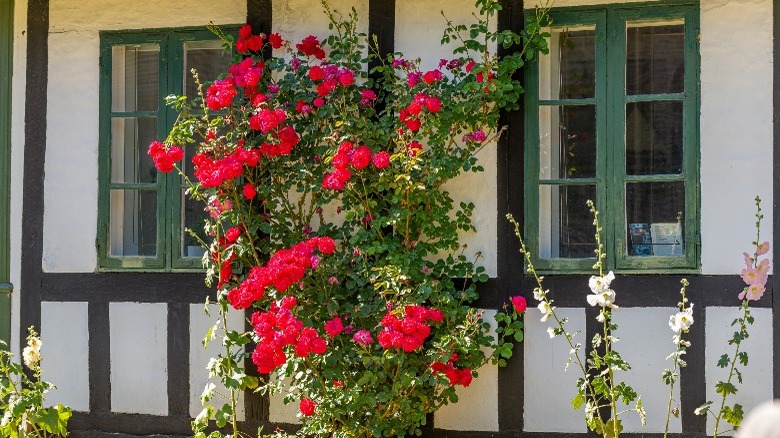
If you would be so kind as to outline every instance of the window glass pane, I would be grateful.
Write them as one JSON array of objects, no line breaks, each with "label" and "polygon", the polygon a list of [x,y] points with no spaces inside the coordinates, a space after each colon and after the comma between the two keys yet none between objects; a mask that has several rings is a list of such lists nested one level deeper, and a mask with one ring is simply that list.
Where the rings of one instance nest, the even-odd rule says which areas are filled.
[{"label": "window glass pane", "polygon": [[112,111],[116,112],[129,111],[158,111],[159,57],[159,46],[151,44],[138,45],[116,46],[112,47]]},{"label": "window glass pane", "polygon": [[546,100],[553,99],[591,98],[595,96],[595,27],[577,27],[555,28],[550,29],[550,53],[540,57],[539,72],[539,81],[540,99]]},{"label": "window glass pane", "polygon": [[627,22],[627,41],[626,90],[628,95],[643,94],[678,93],[684,92],[684,79],[685,69],[684,56],[685,26],[682,20],[661,22]]},{"label": "window glass pane", "polygon": [[577,178],[591,178],[596,176],[596,107],[592,105],[570,106],[541,106],[539,115],[540,127],[540,179]]},{"label": "window glass pane", "polygon": [[539,221],[539,257],[544,258],[588,258],[595,257],[595,228],[593,224],[593,219],[586,205],[588,199],[594,200],[596,196],[595,186],[567,186],[541,185],[540,190]]},{"label": "window glass pane", "polygon": [[197,85],[191,71],[194,68],[197,72],[199,79],[202,84],[216,80],[219,74],[226,72],[231,60],[230,54],[222,49],[222,41],[201,41],[197,42],[187,42],[184,46],[184,94],[190,99],[194,99],[198,94]]},{"label": "window glass pane", "polygon": [[155,256],[157,251],[156,245],[157,229],[157,197],[156,191],[122,190],[111,190],[110,195],[109,242],[111,256]]},{"label": "window glass pane", "polygon": [[[204,203],[191,198],[185,194],[186,189],[181,189],[181,205],[183,206],[181,220],[181,254],[185,257],[201,257],[205,250],[201,245],[199,241],[187,231],[189,229],[196,233],[202,241],[207,241],[204,229],[204,221],[207,216]],[[185,174],[194,182],[194,172],[192,164],[192,158],[196,151],[195,145],[189,145],[185,150],[185,157],[183,163]]]},{"label": "window glass pane", "polygon": [[626,184],[627,254],[631,256],[658,256],[683,255],[685,251],[684,243],[685,182],[630,183]]},{"label": "window glass pane", "polygon": [[156,139],[157,127],[155,118],[112,118],[111,157],[111,182],[132,182],[155,183],[157,173],[152,160],[147,153],[149,144]]},{"label": "window glass pane", "polygon": [[631,175],[664,174],[682,174],[683,158],[683,101],[659,101],[650,102],[630,103],[626,105],[626,174]]}]

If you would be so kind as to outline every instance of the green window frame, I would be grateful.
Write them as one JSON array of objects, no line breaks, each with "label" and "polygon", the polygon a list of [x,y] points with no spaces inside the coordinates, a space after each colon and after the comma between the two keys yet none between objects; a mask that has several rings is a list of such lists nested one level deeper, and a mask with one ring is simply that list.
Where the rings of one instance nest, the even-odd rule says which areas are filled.
[{"label": "green window frame", "polygon": [[[699,114],[700,104],[699,1],[673,1],[589,6],[553,9],[551,30],[567,33],[571,29],[586,30],[593,43],[592,63],[594,83],[592,94],[575,97],[548,95],[540,84],[540,65],[544,60],[538,58],[526,66],[525,125],[525,232],[535,265],[541,272],[556,273],[591,272],[595,259],[595,238],[585,243],[574,243],[585,247],[566,256],[546,249],[542,258],[542,248],[557,247],[554,243],[542,242],[541,234],[558,236],[549,240],[561,247],[561,230],[571,231],[569,216],[580,215],[580,224],[590,217],[583,199],[586,194],[592,195],[599,211],[608,268],[625,273],[696,273],[700,268]],[[673,92],[636,91],[627,92],[627,49],[629,22],[632,28],[675,25],[684,29],[679,41],[684,67],[677,80],[683,88]],[[681,151],[676,151],[679,168],[670,172],[629,172],[627,161],[628,106],[634,110],[642,106],[661,113],[657,108],[676,108],[682,120],[675,121],[675,141],[681,142]],[[561,174],[560,158],[554,164],[557,173],[545,170],[541,155],[547,151],[545,142],[559,142],[548,147],[558,157],[568,150],[561,134],[567,127],[550,121],[550,131],[560,130],[552,140],[543,138],[540,123],[557,119],[539,114],[552,112],[564,108],[571,113],[591,111],[596,114],[591,128],[595,136],[595,157],[588,167],[592,173],[569,177],[568,169]],[[633,255],[629,255],[629,245],[639,250],[641,245],[633,243],[632,229],[643,234],[654,224],[629,222],[628,194],[636,204],[643,189],[661,206],[664,189],[682,195],[670,198],[684,198],[684,204],[676,214],[676,223],[668,219],[654,228],[659,236],[671,229],[674,243],[670,250],[655,241]],[[589,220],[587,229],[579,228],[579,237],[594,234],[595,230]],[[569,205],[560,207],[570,199],[578,201],[568,212]],[[555,205],[556,219],[548,205]]]},{"label": "green window frame", "polygon": [[0,339],[10,344],[11,312],[11,296],[13,289],[10,276],[10,207],[11,185],[11,127],[13,52],[13,34],[14,0],[0,0]]},{"label": "green window frame", "polygon": [[[150,134],[149,123],[156,122],[154,139],[163,140],[174,124],[177,114],[165,104],[165,96],[184,94],[185,78],[185,48],[188,43],[217,42],[218,38],[205,27],[187,28],[116,31],[100,31],[99,208],[97,242],[99,271],[131,270],[156,271],[194,271],[202,269],[201,255],[189,256],[183,249],[183,181],[177,171],[165,174],[149,169],[150,162],[144,162],[149,139],[140,137],[138,127],[145,123],[147,127],[144,135]],[[127,87],[129,75],[154,75],[154,68],[149,57],[154,51],[158,48],[156,78],[157,84],[156,97],[141,99],[144,104],[115,104],[114,50],[119,49],[121,54],[128,47],[147,52],[145,59],[147,69],[140,73],[131,72],[130,63],[123,59],[119,62],[124,83],[119,86]],[[124,227],[119,232],[111,227],[112,197],[121,196],[122,203],[129,201],[139,209],[154,207],[154,214],[145,222],[133,211],[136,216],[135,232],[139,235],[146,230],[147,240],[130,254],[116,254],[112,248],[112,233],[126,239]],[[132,157],[113,157],[112,143],[117,135],[114,128],[115,123],[120,126],[122,136],[129,136],[137,149],[130,150]],[[148,170],[151,180],[143,180],[146,176],[139,175],[128,182],[111,172],[120,173],[111,162],[116,160],[123,169],[129,165],[141,170]],[[222,26],[224,32],[237,33],[238,26]],[[127,133],[127,125],[136,126],[134,141],[132,132]],[[151,248],[153,243],[154,254],[145,253],[141,247]],[[143,61],[134,61],[136,68]],[[137,84],[132,84],[137,89],[142,87]],[[121,154],[129,154],[123,149]]]}]

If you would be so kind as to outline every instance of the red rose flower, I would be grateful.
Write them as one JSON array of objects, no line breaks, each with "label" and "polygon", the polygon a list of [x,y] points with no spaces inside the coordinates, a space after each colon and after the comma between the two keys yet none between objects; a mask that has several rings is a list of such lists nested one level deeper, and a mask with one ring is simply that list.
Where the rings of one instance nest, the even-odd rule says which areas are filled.
[{"label": "red rose flower", "polygon": [[313,56],[318,59],[324,59],[325,53],[321,47],[318,39],[315,36],[311,35],[306,37],[302,42],[296,45],[298,51],[308,56]]},{"label": "red rose flower", "polygon": [[325,332],[331,337],[336,337],[344,331],[344,326],[342,320],[338,317],[333,318],[333,319],[326,322],[324,328]]},{"label": "red rose flower", "polygon": [[322,68],[323,67],[317,66],[316,65],[311,67],[308,73],[309,78],[313,81],[318,81],[323,79],[324,77],[324,72]]},{"label": "red rose flower", "polygon": [[390,157],[389,153],[385,151],[381,151],[373,155],[372,160],[375,167],[379,169],[383,169],[389,166],[390,162]]},{"label": "red rose flower", "polygon": [[413,157],[416,157],[422,149],[422,145],[418,142],[417,141],[413,141],[407,145],[406,148],[408,154]]},{"label": "red rose flower", "polygon": [[279,33],[273,33],[269,35],[269,43],[271,44],[272,48],[277,49],[281,48],[283,44],[283,40]]},{"label": "red rose flower", "polygon": [[519,314],[521,314],[526,311],[527,305],[526,299],[522,296],[518,295],[518,296],[511,297],[510,300],[514,308],[514,310]]},{"label": "red rose flower", "polygon": [[299,409],[302,415],[306,417],[313,415],[316,407],[316,403],[312,400],[308,398],[302,398],[299,404]]},{"label": "red rose flower", "polygon": [[363,145],[354,150],[350,159],[350,162],[355,169],[359,170],[364,168],[368,166],[371,162],[371,158],[372,154],[370,149],[367,146]]},{"label": "red rose flower", "polygon": [[254,186],[250,183],[248,183],[244,185],[242,190],[243,194],[247,199],[252,200],[256,195],[256,190]]}]

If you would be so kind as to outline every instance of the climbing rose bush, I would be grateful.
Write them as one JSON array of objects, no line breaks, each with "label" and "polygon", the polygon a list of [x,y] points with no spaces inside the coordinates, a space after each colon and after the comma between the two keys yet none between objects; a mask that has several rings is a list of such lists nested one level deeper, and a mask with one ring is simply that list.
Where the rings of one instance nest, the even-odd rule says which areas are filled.
[{"label": "climbing rose bush", "polygon": [[[512,76],[536,50],[546,48],[539,15],[530,22],[527,35],[488,31],[500,7],[496,1],[478,0],[481,20],[469,27],[449,23],[442,42],[460,42],[452,58],[439,61],[438,68],[422,70],[420,62],[395,54],[381,59],[358,29],[355,11],[346,19],[324,6],[333,34],[322,39],[311,35],[296,43],[276,34],[254,34],[248,25],[240,29],[237,40],[222,34],[234,63],[217,81],[200,86],[200,97],[191,102],[180,96],[168,101],[181,114],[166,141],[152,143],[149,152],[161,172],[172,170],[184,150],[191,150],[192,173],[186,178],[189,196],[204,202],[208,217],[202,231],[193,230],[208,250],[204,258],[209,281],[216,285],[220,322],[207,333],[206,344],[221,332],[225,352],[208,364],[212,377],[219,377],[226,391],[209,384],[201,397],[206,407],[194,423],[195,436],[205,437],[209,419],[221,427],[231,424],[233,436],[238,433],[235,415],[238,391],[283,392],[286,402],[298,404],[305,434],[343,436],[381,436],[419,434],[428,414],[457,399],[456,386],[469,386],[481,366],[489,362],[503,366],[512,353],[512,342],[522,341],[520,314],[526,305],[518,296],[495,317],[500,325],[495,336],[483,314],[475,308],[477,284],[488,280],[487,272],[466,255],[462,237],[476,231],[471,220],[475,204],[453,199],[445,184],[465,172],[483,171],[476,154],[485,147],[494,147],[500,133],[499,110],[516,108],[522,88]],[[226,330],[229,311],[245,315],[252,328],[246,332]],[[500,59],[487,48],[493,44],[520,50]],[[377,65],[369,75],[366,65]],[[253,364],[244,370],[245,358]]]}]

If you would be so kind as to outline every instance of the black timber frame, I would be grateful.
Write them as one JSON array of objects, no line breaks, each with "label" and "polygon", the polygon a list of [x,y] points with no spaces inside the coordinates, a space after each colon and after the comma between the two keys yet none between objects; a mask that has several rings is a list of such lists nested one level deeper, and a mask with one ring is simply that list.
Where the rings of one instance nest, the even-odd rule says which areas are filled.
[{"label": "black timber frame", "polygon": [[[91,437],[119,433],[123,436],[154,434],[185,435],[189,434],[189,343],[181,341],[189,331],[189,304],[200,303],[213,292],[204,286],[201,274],[85,273],[44,273],[42,269],[43,235],[44,163],[46,152],[49,10],[49,0],[29,0],[28,4],[22,226],[20,339],[25,339],[27,327],[33,326],[40,330],[42,301],[88,302],[89,332],[109,332],[109,302],[151,302],[168,304],[169,364],[186,364],[177,369],[169,368],[169,416],[112,413],[110,405],[110,339],[106,336],[89,336],[90,413],[76,413],[71,424],[75,436]],[[523,114],[519,111],[503,114],[501,120],[509,129],[498,145],[498,276],[481,286],[478,307],[499,309],[509,296],[522,292],[531,300],[531,281],[523,273],[518,244],[509,225],[503,218],[507,212],[521,218],[523,211]],[[686,275],[690,281],[689,296],[697,305],[688,359],[681,381],[682,403],[686,408],[682,416],[683,432],[672,437],[702,437],[706,426],[705,417],[696,417],[687,412],[705,400],[704,367],[704,319],[706,307],[733,305],[733,292],[743,286],[737,275]],[[581,437],[585,434],[523,432],[523,348],[517,348],[509,367],[499,370],[499,432],[466,432],[427,430],[424,435],[434,437],[493,437],[558,438]],[[630,275],[618,277],[615,287],[626,292],[620,297],[622,307],[670,307],[677,299],[680,275]],[[780,63],[774,62],[773,133],[773,260],[780,260],[780,171]],[[382,53],[394,52],[395,0],[369,0],[369,31],[378,35]],[[780,286],[779,276],[771,276],[765,298],[754,307],[772,308],[774,360],[773,367],[773,391],[776,398],[780,398],[780,301],[776,300],[773,291]],[[587,277],[583,275],[547,276],[546,285],[552,289],[557,304],[562,307],[582,307],[582,297],[571,292],[582,289]],[[265,31],[272,26],[272,0],[247,0],[247,18],[256,30]],[[523,0],[500,0],[504,9],[498,16],[500,29],[522,30]],[[279,427],[292,432],[296,426],[271,424],[266,419],[248,420],[241,427],[248,432],[257,430],[257,426],[266,425],[266,431]],[[773,5],[774,27],[774,60],[780,56],[780,1]],[[660,437],[660,434],[626,434],[627,437]]]}]

